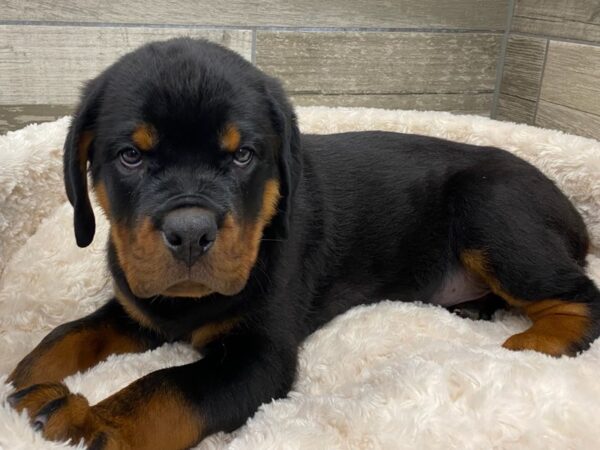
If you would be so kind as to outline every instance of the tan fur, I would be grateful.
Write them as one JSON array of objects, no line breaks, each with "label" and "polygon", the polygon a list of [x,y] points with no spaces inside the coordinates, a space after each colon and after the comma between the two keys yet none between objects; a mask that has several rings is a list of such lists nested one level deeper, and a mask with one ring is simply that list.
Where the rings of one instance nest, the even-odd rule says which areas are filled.
[{"label": "tan fur", "polygon": [[203,347],[212,341],[232,330],[239,322],[239,318],[232,318],[219,322],[215,322],[204,325],[193,331],[190,340],[191,343],[194,348],[199,349]]},{"label": "tan fur", "polygon": [[81,395],[69,393],[65,398],[65,403],[59,408],[51,414],[43,430],[44,438],[55,441],[66,440],[73,437],[76,440],[83,438],[92,431],[88,425],[91,421],[90,406],[86,398]]},{"label": "tan fur", "polygon": [[516,305],[523,302],[513,297],[502,289],[499,280],[496,279],[488,265],[488,263],[484,253],[482,250],[466,250],[461,253],[460,257],[461,261],[466,269],[478,276],[488,285],[493,293],[499,296],[512,305]]},{"label": "tan fur", "polygon": [[[127,226],[111,220],[111,239],[115,247],[118,259],[132,291],[136,296],[144,298],[151,297],[159,294],[164,295],[199,297],[207,295],[215,291],[227,295],[233,295],[243,288],[255,263],[264,228],[274,217],[280,196],[278,180],[270,179],[265,184],[261,209],[256,219],[248,223],[242,223],[231,215],[227,215],[210,252],[191,268],[191,279],[188,278],[188,269],[183,262],[175,260],[165,245],[159,231],[154,228],[150,218],[144,218],[131,229]],[[108,204],[102,185],[98,184],[99,202]]]},{"label": "tan fur", "polygon": [[512,336],[504,343],[504,347],[514,350],[530,349],[556,356],[564,354],[572,354],[572,345],[579,342],[585,337],[590,325],[590,314],[588,305],[581,303],[567,302],[560,300],[545,300],[521,306],[523,310],[533,322],[532,326],[524,332]]},{"label": "tan fur", "polygon": [[157,140],[157,134],[156,130],[153,125],[147,124],[141,124],[136,127],[131,136],[132,140],[135,144],[138,149],[144,151],[148,151],[155,147]]},{"label": "tan fur", "polygon": [[147,390],[138,383],[133,383],[114,395],[104,400],[92,408],[84,428],[86,432],[85,440],[89,443],[92,437],[100,431],[106,430],[108,437],[108,449],[119,448],[123,445],[130,449],[162,450],[166,448],[188,448],[199,441],[202,436],[202,420],[197,411],[192,408],[181,393],[174,388],[166,384],[147,386]]},{"label": "tan fur", "polygon": [[241,135],[239,129],[232,123],[228,123],[225,129],[221,136],[221,145],[224,150],[231,153],[235,152],[238,150],[241,140]]},{"label": "tan fur", "polygon": [[34,387],[25,395],[21,398],[15,406],[15,409],[19,412],[26,410],[31,418],[35,417],[41,408],[50,401],[64,397],[70,394],[69,390],[63,383],[44,383]]},{"label": "tan fur", "polygon": [[247,223],[241,223],[230,214],[226,217],[212,250],[207,256],[206,263],[209,272],[215,274],[222,274],[218,281],[220,286],[219,292],[234,294],[243,288],[256,261],[264,228],[268,225],[276,213],[277,207],[280,198],[279,183],[276,179],[270,179],[265,184],[261,209],[259,215],[254,221]]},{"label": "tan fur", "polygon": [[[128,314],[131,317],[139,323],[146,327],[155,331],[159,331],[150,318],[136,306],[135,302],[122,292],[114,282],[113,287],[116,298]],[[104,183],[100,181],[96,185],[94,189],[98,202],[111,222],[112,224],[113,221],[110,214],[110,204]],[[121,250],[125,246],[120,238],[124,235],[129,239],[127,230],[124,228],[118,236],[116,241],[112,239],[116,249],[117,247],[116,242],[119,242]]]},{"label": "tan fur", "polygon": [[78,149],[79,169],[81,173],[83,200],[86,205],[91,209],[90,199],[88,193],[88,183],[87,172],[89,149],[94,136],[91,131],[83,131],[79,137],[78,142]]},{"label": "tan fur", "polygon": [[115,283],[113,283],[114,293],[115,297],[131,318],[135,320],[140,324],[144,326],[149,329],[160,332],[159,328],[152,321],[143,311],[139,309],[135,302],[122,292]]},{"label": "tan fur", "polygon": [[106,440],[106,445],[102,448],[107,450],[128,449],[162,450],[166,448],[187,448],[198,442],[202,436],[202,419],[185,399],[182,393],[165,383],[147,386],[137,382],[132,384],[91,408],[86,398],[78,394],[72,394],[65,385],[57,383],[41,385],[25,395],[16,406],[17,411],[27,410],[29,417],[33,419],[44,406],[55,399],[64,398],[65,402],[51,414],[43,430],[44,438],[52,440],[65,440],[72,439],[76,442],[82,439],[89,445],[102,434]]},{"label": "tan fur", "polygon": [[189,281],[184,281],[184,282],[171,286],[163,292],[163,295],[171,297],[179,297],[196,298],[205,296],[213,292],[209,288],[202,284]]},{"label": "tan fur", "polygon": [[174,284],[185,280],[187,276],[187,269],[183,262],[175,261],[170,252],[164,243],[159,231],[154,228],[150,218],[144,218],[132,229],[125,225],[117,222],[111,223],[111,238],[115,248],[119,262],[126,276],[130,288],[135,295],[142,298],[151,297],[161,293],[167,288],[166,283]]},{"label": "tan fur", "polygon": [[[81,173],[85,175],[87,171],[87,167],[89,148],[94,136],[91,131],[83,131],[79,137],[78,146],[78,154]],[[87,178],[84,178],[86,185],[87,187]]]},{"label": "tan fur", "polygon": [[94,187],[94,192],[99,205],[100,205],[103,210],[108,218],[110,215],[110,204],[107,193],[106,188],[103,182],[99,181]]},{"label": "tan fur", "polygon": [[130,416],[120,422],[121,435],[125,437],[126,442],[130,442],[133,449],[140,448],[151,450],[163,450],[167,448],[188,448],[199,442],[203,436],[202,429],[202,420],[197,413],[184,398],[182,394],[174,390],[165,389],[151,394],[148,401],[143,401],[139,406],[138,413]]},{"label": "tan fur", "polygon": [[507,303],[520,309],[533,321],[532,326],[524,332],[511,336],[502,346],[512,350],[533,350],[555,356],[566,354],[572,354],[574,345],[581,341],[585,337],[590,325],[590,313],[589,308],[586,304],[554,299],[550,299],[532,302],[517,298],[505,291],[489,266],[485,254],[482,250],[466,250],[461,255],[461,261],[466,269],[479,276],[490,288],[497,295],[504,299]]},{"label": "tan fur", "polygon": [[[113,220],[110,213],[110,203],[104,183],[100,181],[96,185],[94,190],[99,204],[105,212],[111,223],[111,239],[115,247],[119,261],[126,275],[130,287],[134,293],[144,293],[144,286],[162,280],[152,279],[154,275],[161,277],[169,277],[169,264],[173,262],[181,267],[181,264],[174,261],[166,248],[158,231],[153,227],[149,218],[144,219],[140,225],[132,231],[126,226],[121,225]],[[117,297],[129,313],[140,320],[144,325],[149,326],[147,319],[142,319],[142,313],[129,301],[125,300],[124,294],[120,292]],[[211,292],[207,288],[203,290],[197,289],[187,289],[186,293],[194,293],[200,295],[188,295],[192,297],[206,295]],[[170,293],[168,288],[164,293],[165,295],[182,296],[180,290],[175,287]]]},{"label": "tan fur", "polygon": [[118,354],[143,351],[145,347],[142,342],[121,333],[110,326],[99,323],[95,326],[72,331],[56,341],[49,344],[41,344],[22,360],[9,378],[17,388],[44,382],[57,382],[74,373],[83,371],[95,365],[112,354]]}]

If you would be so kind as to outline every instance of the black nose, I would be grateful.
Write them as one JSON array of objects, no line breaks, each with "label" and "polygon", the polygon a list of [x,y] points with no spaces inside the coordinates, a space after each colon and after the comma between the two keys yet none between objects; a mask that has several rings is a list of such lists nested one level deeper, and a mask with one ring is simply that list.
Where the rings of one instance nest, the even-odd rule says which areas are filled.
[{"label": "black nose", "polygon": [[167,214],[163,220],[162,231],[165,242],[167,246],[172,252],[175,257],[185,262],[190,266],[194,264],[198,259],[201,256],[209,250],[213,244],[216,237],[217,229],[216,220],[214,214],[204,209],[193,207],[175,209]]}]

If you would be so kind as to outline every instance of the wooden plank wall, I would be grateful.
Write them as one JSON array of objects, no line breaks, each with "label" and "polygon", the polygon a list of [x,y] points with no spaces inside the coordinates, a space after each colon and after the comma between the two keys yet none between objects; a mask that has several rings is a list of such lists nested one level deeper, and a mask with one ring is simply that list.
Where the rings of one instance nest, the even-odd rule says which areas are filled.
[{"label": "wooden plank wall", "polygon": [[71,112],[83,83],[95,75],[121,55],[147,41],[185,35],[206,38],[228,46],[269,73],[280,78],[297,105],[333,105],[440,110],[490,115],[503,34],[505,29],[509,0],[309,0],[216,1],[210,0],[169,0],[150,3],[140,0],[98,2],[94,0],[2,0],[0,10],[0,133],[34,122],[50,120]]},{"label": "wooden plank wall", "polygon": [[600,0],[515,0],[514,9],[504,61],[504,67],[495,116],[500,119],[527,123],[600,139]]},{"label": "wooden plank wall", "polygon": [[296,105],[358,106],[447,111],[477,114],[558,129],[600,139],[600,0],[354,0],[277,0],[216,2],[211,0],[169,0],[149,3],[139,0],[125,2],[85,0],[2,0],[0,10],[0,133],[19,128],[28,123],[51,120],[71,112],[84,82],[94,76],[121,55],[143,43],[178,36],[202,37],[224,44],[269,73],[281,79]]}]

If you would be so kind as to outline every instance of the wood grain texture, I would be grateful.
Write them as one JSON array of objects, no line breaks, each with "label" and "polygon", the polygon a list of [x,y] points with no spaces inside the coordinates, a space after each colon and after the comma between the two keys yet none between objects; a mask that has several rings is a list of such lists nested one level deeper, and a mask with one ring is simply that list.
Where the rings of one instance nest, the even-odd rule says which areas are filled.
[{"label": "wood grain texture", "polygon": [[454,0],[445,2],[438,0],[332,0],[328,1],[314,0],[263,0],[259,1],[231,0],[226,2],[210,0],[171,0],[148,3],[142,0],[116,1],[74,0],[4,0],[1,14],[3,20],[13,20],[106,23],[182,24],[193,25],[224,25],[244,27],[253,26],[334,27],[452,28],[494,30],[504,30],[508,0]]},{"label": "wood grain texture", "polygon": [[546,53],[547,41],[544,39],[516,36],[511,36],[508,41],[505,58],[503,74],[500,89],[501,93],[519,97],[523,99],[536,101],[539,93],[545,54]]},{"label": "wood grain texture", "polygon": [[492,33],[365,33],[350,32],[328,33],[311,33],[258,31],[257,35],[256,54],[256,64],[268,73],[282,79],[287,90],[293,94],[379,94],[486,93],[494,90],[497,58],[499,54],[501,35]]},{"label": "wood grain texture", "polygon": [[59,105],[0,105],[0,134],[19,129],[31,123],[38,123],[52,121],[69,114],[73,113],[73,106]]},{"label": "wood grain texture", "polygon": [[413,110],[448,111],[456,113],[475,114],[489,117],[493,98],[491,93],[465,94],[403,94],[380,95],[376,94],[356,95],[293,95],[292,100],[295,105],[302,106],[370,107],[375,108]]},{"label": "wood grain texture", "polygon": [[522,32],[557,37],[577,39],[600,42],[600,1],[596,0],[516,0],[511,31]]},{"label": "wood grain texture", "polygon": [[4,25],[0,28],[0,104],[47,104],[70,105],[76,102],[83,82],[95,76],[120,56],[146,42],[182,36],[202,37],[223,44],[250,60],[253,34],[249,31],[175,28],[125,27],[36,26]]},{"label": "wood grain texture", "polygon": [[533,124],[534,120],[536,105],[535,101],[524,99],[519,97],[506,94],[500,94],[498,98],[498,104],[495,119],[519,123]]},{"label": "wood grain texture", "polygon": [[536,125],[547,128],[551,128],[582,136],[588,137],[600,140],[600,115],[591,114],[586,112],[579,111],[560,105],[555,104],[540,100],[536,120]]},{"label": "wood grain texture", "polygon": [[544,76],[540,96],[541,100],[569,107],[573,109],[594,114],[600,116],[600,47],[570,43],[552,41],[549,46]]}]

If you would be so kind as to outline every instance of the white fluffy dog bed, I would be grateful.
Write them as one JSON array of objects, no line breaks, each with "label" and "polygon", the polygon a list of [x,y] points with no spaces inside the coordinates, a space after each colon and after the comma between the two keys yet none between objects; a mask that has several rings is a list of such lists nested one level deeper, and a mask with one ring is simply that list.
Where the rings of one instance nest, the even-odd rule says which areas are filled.
[{"label": "white fluffy dog bed", "polygon": [[[246,425],[234,433],[212,436],[197,448],[265,449],[430,448],[544,448],[593,449],[600,445],[600,341],[579,357],[557,359],[531,352],[516,353],[500,348],[505,338],[528,327],[528,320],[506,313],[489,322],[463,320],[438,307],[397,302],[386,302],[349,311],[307,339],[301,353],[298,379],[288,398],[264,405]],[[61,171],[61,150],[69,118],[34,126],[0,137],[0,401],[0,449],[71,448],[66,444],[47,442],[33,432],[24,416],[17,416],[3,401],[11,388],[3,383],[8,372],[53,327],[92,311],[112,294],[102,257],[108,226],[98,213],[98,231],[92,247],[77,249],[72,228],[72,210],[65,201]],[[302,131],[324,133],[363,129],[391,130],[431,135],[474,144],[492,145],[508,149],[538,166],[563,189],[579,209],[589,227],[595,251],[589,257],[589,274],[599,283],[600,274],[600,142],[546,130],[470,116],[456,116],[445,113],[391,111],[359,109],[298,108]],[[186,363],[199,357],[189,348],[180,344],[166,346],[144,354],[115,356],[84,373],[65,379],[71,390],[85,394],[93,404],[146,373],[162,367]]]}]

